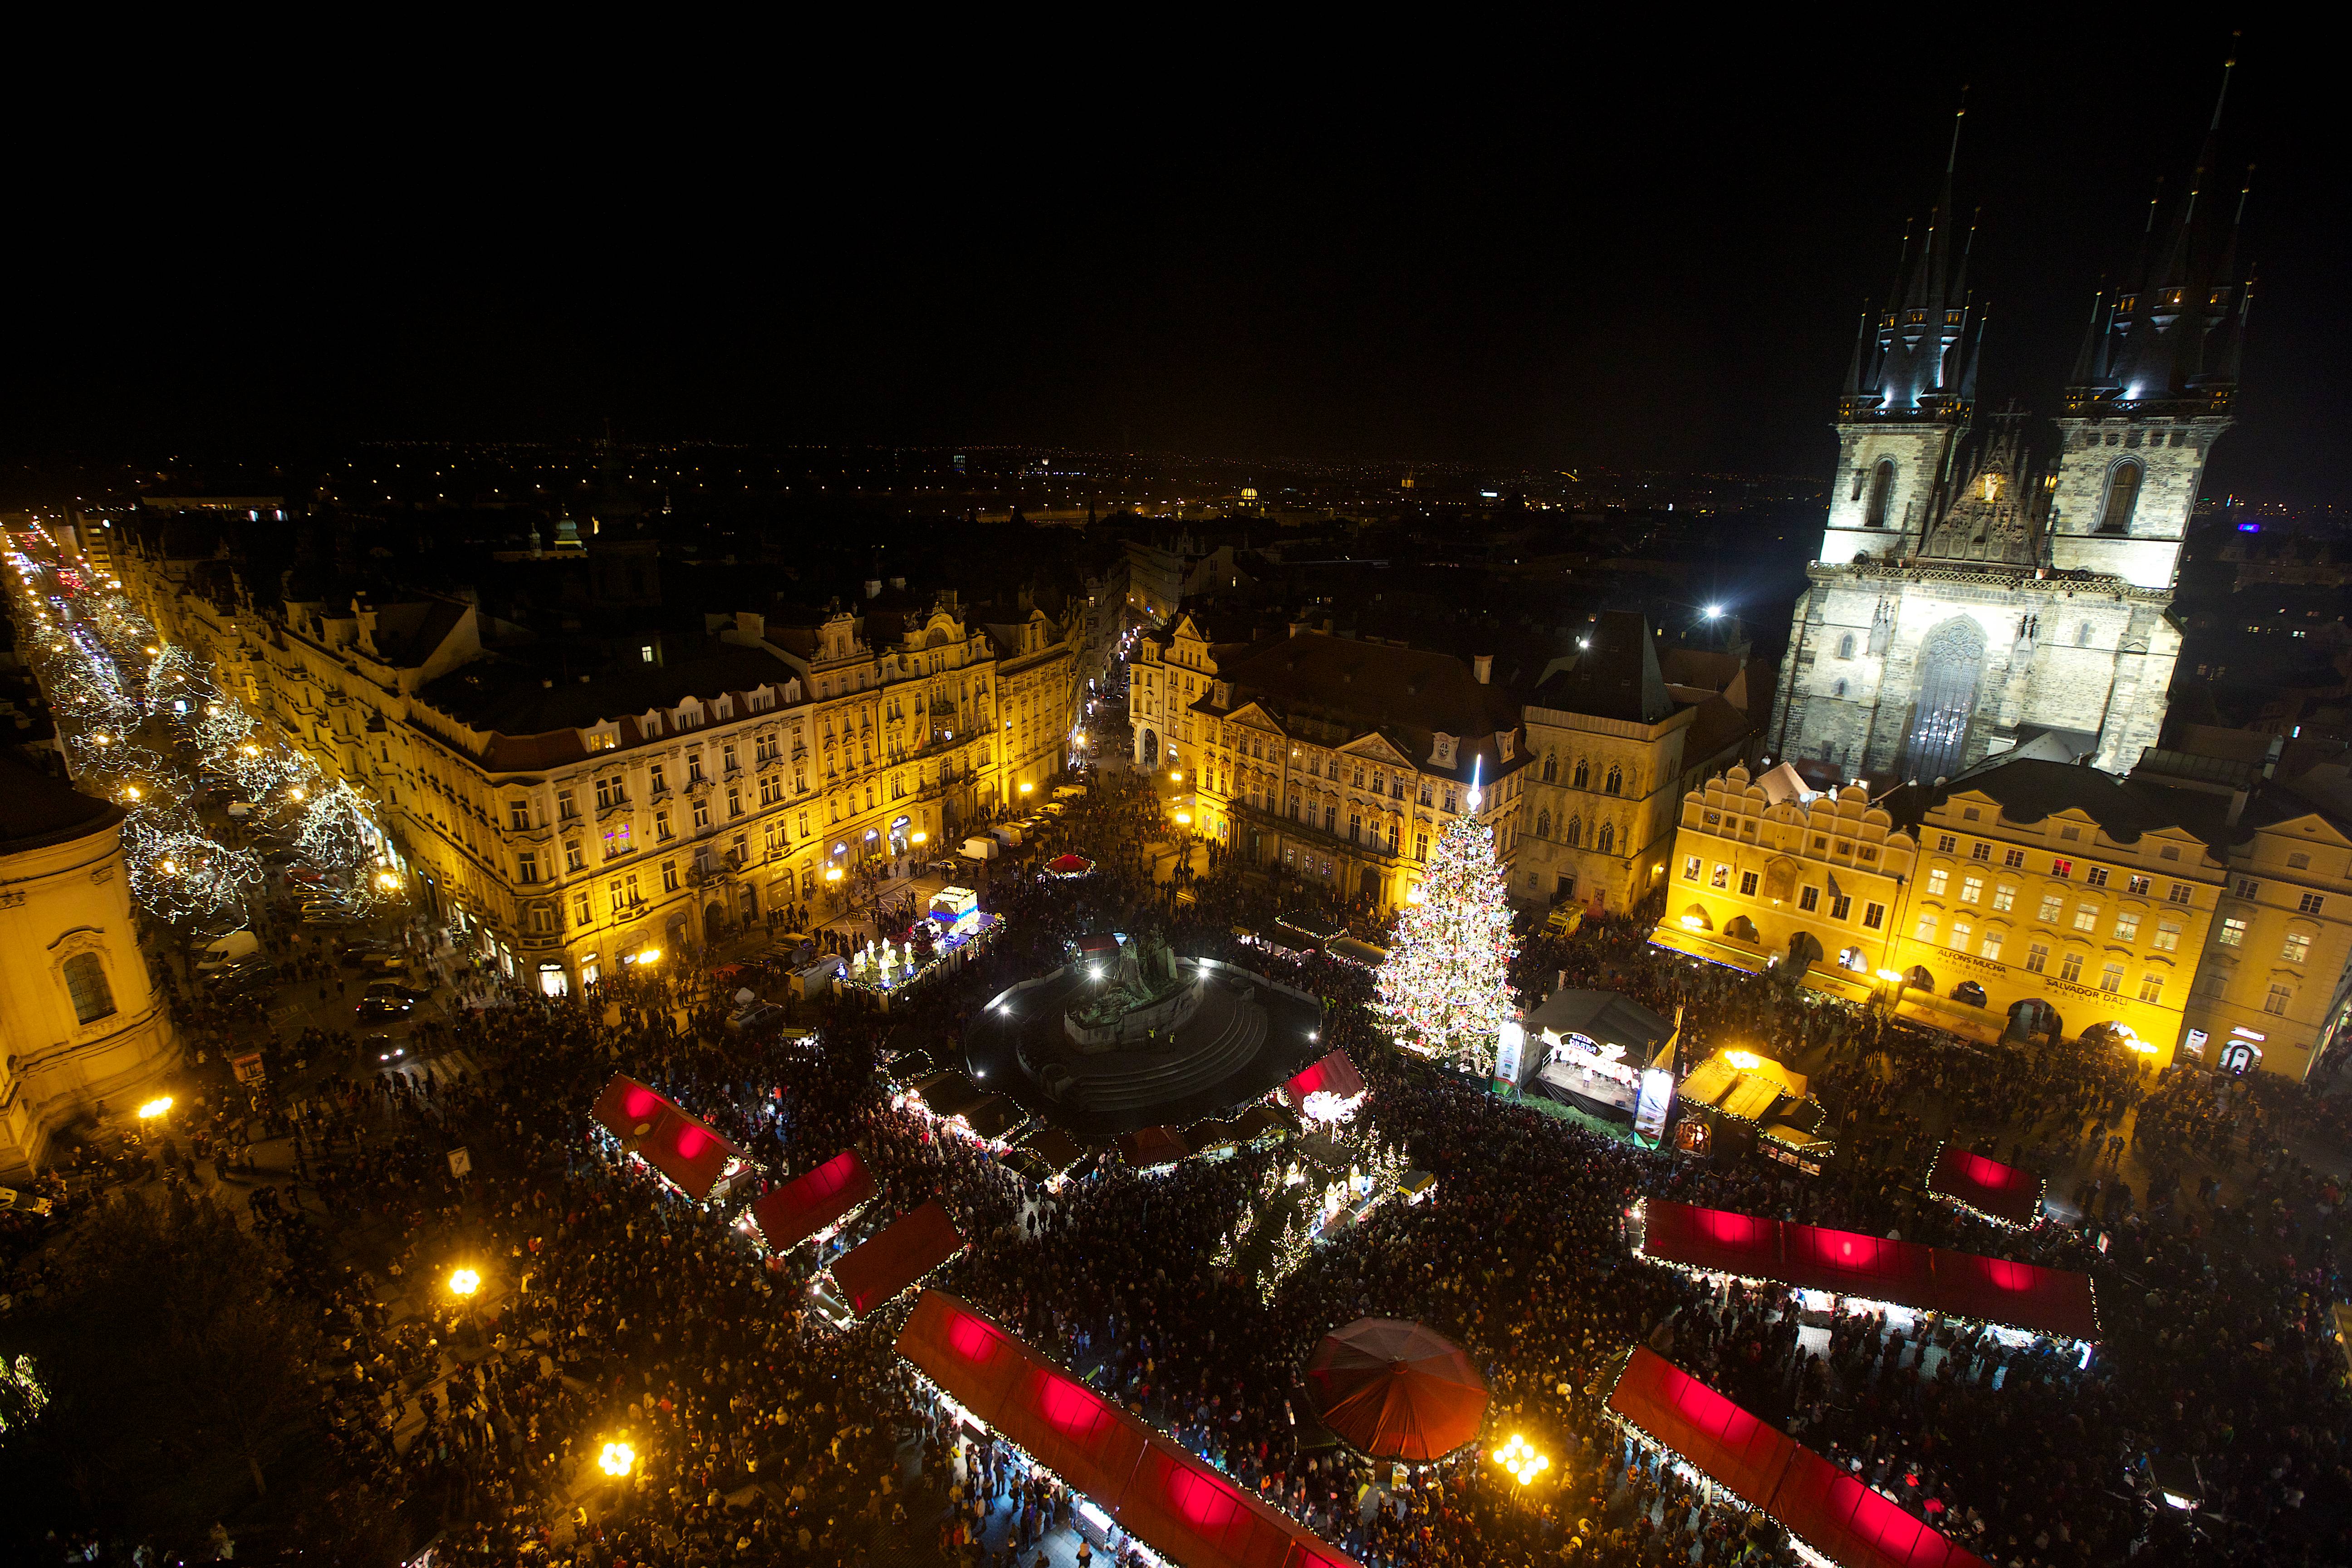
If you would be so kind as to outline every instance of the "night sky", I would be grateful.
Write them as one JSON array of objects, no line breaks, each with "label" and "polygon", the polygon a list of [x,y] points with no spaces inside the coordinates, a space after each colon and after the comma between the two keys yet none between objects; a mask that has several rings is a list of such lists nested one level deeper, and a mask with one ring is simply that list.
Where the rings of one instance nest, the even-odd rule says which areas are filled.
[{"label": "night sky", "polygon": [[[1982,398],[2053,412],[2099,279],[2126,263],[2153,180],[2182,183],[2210,114],[2228,35],[2116,42],[2070,23],[2064,37],[1976,28],[1958,46],[1927,36],[1550,37],[1525,51],[1538,68],[1505,79],[1427,61],[1428,79],[1318,87],[1314,71],[1234,61],[1197,81],[976,86],[816,100],[822,70],[761,95],[669,89],[663,103],[599,108],[606,84],[495,115],[454,89],[381,112],[330,101],[177,117],[134,107],[105,177],[54,160],[12,248],[27,286],[0,419],[5,455],[284,461],[357,438],[573,438],[612,426],[625,438],[1033,444],[1222,455],[1822,473],[1833,461],[1829,420],[1860,306],[1886,291],[1905,223],[1933,202],[1959,86],[1970,86],[1957,193],[1983,212],[1971,279],[1990,308]],[[2259,35],[2244,41],[2224,126],[2222,201],[2256,162],[2244,253],[2261,267],[2238,427],[2220,447],[2208,488],[2303,503],[2343,494],[2346,378],[2324,370],[2329,310],[2350,271],[2337,94],[2314,39]]]}]

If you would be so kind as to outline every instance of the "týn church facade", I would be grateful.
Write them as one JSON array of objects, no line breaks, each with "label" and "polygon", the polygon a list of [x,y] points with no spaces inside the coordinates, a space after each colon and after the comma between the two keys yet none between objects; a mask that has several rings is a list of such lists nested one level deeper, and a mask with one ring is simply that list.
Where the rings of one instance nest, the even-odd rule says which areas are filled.
[{"label": "t\u00fdn church facade", "polygon": [[1931,784],[1988,756],[2032,742],[2119,774],[2158,741],[2180,636],[2168,616],[2179,554],[2208,455],[2231,423],[2250,291],[2241,273],[2236,237],[2243,192],[2214,167],[2218,109],[2188,184],[2163,209],[2154,203],[2123,288],[2097,298],[2064,396],[2053,460],[2030,452],[2023,415],[2003,412],[1979,424],[1975,390],[1985,315],[1968,289],[1969,235],[1951,220],[1951,163],[1926,233],[1910,240],[1885,306],[1863,321],[1838,409],[1839,460],[1821,548],[1796,610],[1767,748],[1814,778]]}]

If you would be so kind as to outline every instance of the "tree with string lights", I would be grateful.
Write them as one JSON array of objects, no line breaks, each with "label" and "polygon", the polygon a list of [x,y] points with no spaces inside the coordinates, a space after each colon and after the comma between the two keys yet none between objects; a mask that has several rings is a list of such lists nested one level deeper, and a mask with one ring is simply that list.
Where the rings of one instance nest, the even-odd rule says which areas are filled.
[{"label": "tree with string lights", "polygon": [[1443,831],[1425,868],[1418,902],[1409,903],[1400,920],[1392,949],[1376,974],[1376,1002],[1399,1040],[1409,1047],[1480,1071],[1489,1070],[1502,1026],[1517,1012],[1507,973],[1516,952],[1505,875],[1497,859],[1494,832],[1476,817],[1482,797],[1475,772],[1465,811]]}]

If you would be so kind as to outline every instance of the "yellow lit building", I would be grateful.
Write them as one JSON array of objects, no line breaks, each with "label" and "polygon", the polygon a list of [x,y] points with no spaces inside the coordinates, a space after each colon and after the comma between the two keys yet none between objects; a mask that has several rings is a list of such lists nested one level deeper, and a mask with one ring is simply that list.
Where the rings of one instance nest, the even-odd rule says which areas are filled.
[{"label": "yellow lit building", "polygon": [[0,794],[8,804],[0,822],[0,1182],[43,1166],[50,1140],[61,1126],[92,1113],[102,1099],[112,1113],[128,1114],[172,1064],[173,1037],[139,947],[121,837],[123,812],[12,757],[0,756]]}]

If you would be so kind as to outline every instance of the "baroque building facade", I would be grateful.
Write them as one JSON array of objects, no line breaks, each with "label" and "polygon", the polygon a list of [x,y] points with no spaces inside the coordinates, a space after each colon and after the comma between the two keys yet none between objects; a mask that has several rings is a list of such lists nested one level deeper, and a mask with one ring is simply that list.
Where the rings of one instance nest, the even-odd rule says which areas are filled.
[{"label": "baroque building facade", "polygon": [[222,562],[172,553],[163,530],[132,535],[121,561],[123,590],[160,632],[207,662],[262,721],[366,799],[386,831],[385,854],[419,881],[423,900],[509,975],[553,994],[593,980],[638,954],[711,942],[795,903],[820,907],[882,861],[900,870],[951,852],[955,830],[1032,797],[1065,766],[1082,698],[1075,669],[1086,612],[1024,602],[992,616],[943,592],[927,605],[867,604],[777,618],[751,612],[711,618],[699,650],[647,644],[642,665],[568,677],[522,633],[467,601],[435,597],[257,603]]},{"label": "baroque building facade", "polygon": [[2168,616],[2180,550],[2208,456],[2231,420],[2249,291],[2237,267],[2237,216],[2217,223],[2216,112],[2186,190],[2168,215],[2151,205],[2147,234],[2119,292],[2096,300],[2065,395],[2054,465],[2036,465],[2013,412],[1976,429],[1978,362],[1984,316],[1968,289],[1968,242],[1952,221],[1951,165],[1924,237],[1907,251],[1886,302],[1858,333],[1835,424],[1840,453],[1821,547],[1794,614],[1769,748],[1817,778],[1929,783],[2045,734],[2099,768],[2120,774],[2158,741],[2180,633]]}]

